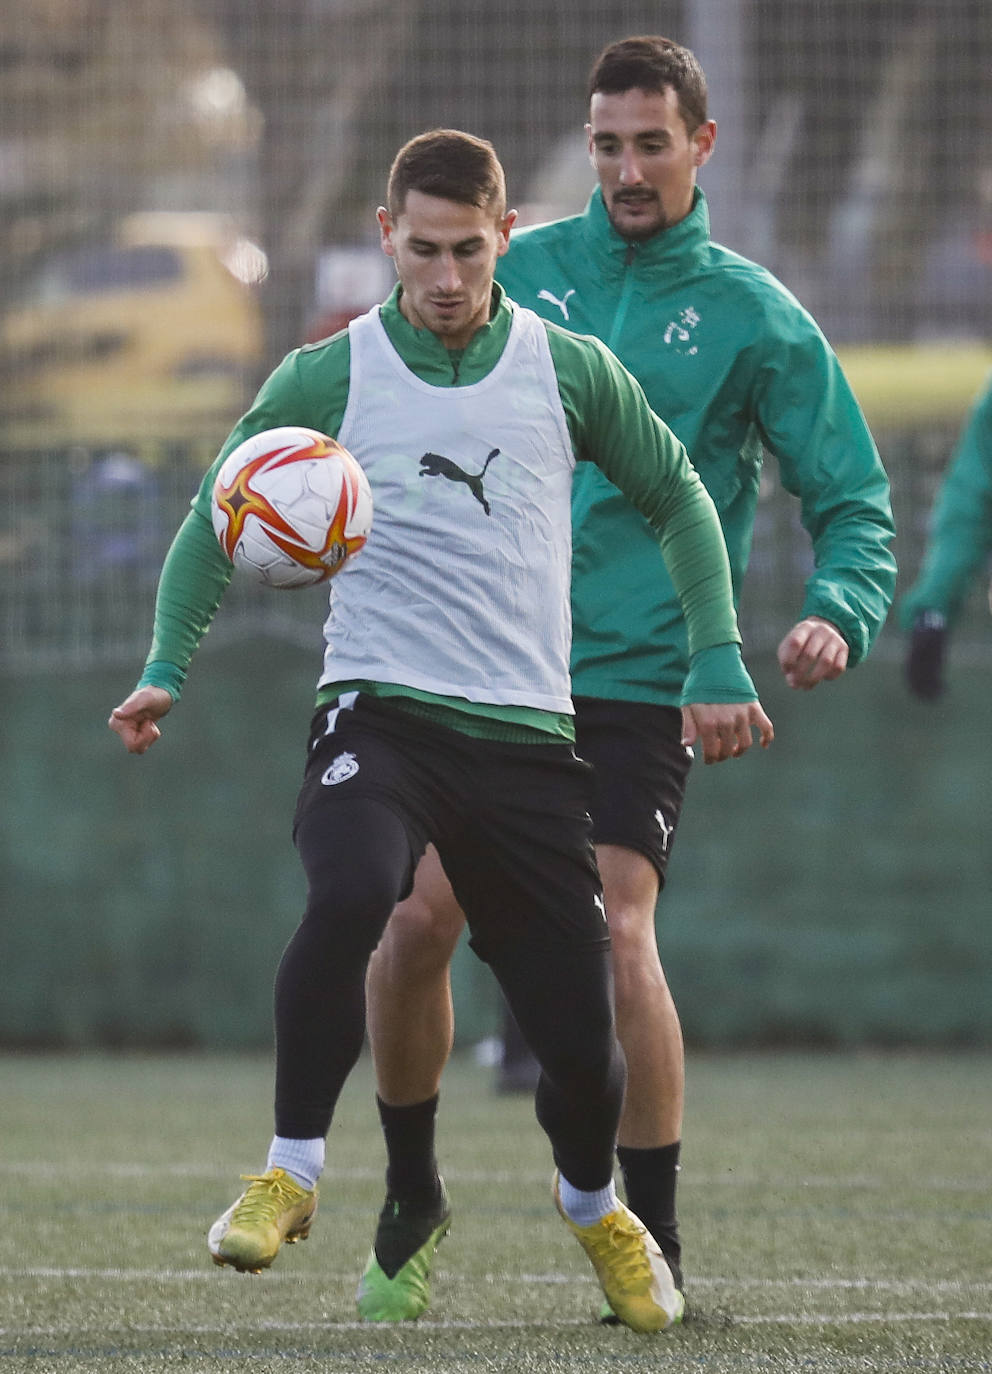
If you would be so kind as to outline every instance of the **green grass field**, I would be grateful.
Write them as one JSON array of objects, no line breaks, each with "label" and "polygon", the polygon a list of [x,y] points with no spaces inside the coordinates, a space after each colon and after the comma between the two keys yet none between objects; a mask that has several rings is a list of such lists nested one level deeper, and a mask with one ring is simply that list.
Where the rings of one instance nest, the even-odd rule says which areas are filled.
[{"label": "green grass field", "polygon": [[382,1195],[383,1160],[367,1059],[351,1078],[332,1130],[318,1221],[308,1242],[284,1250],[272,1271],[255,1279],[213,1267],[205,1251],[205,1229],[238,1190],[238,1173],[260,1169],[270,1130],[271,1069],[267,1058],[10,1056],[0,1059],[0,1368],[42,1374],[70,1371],[361,1371],[551,1371],[607,1369],[692,1371],[992,1369],[992,1059],[988,1056],[771,1056],[691,1056],[681,1207],[691,1320],[676,1332],[653,1337],[595,1325],[598,1292],[586,1260],[553,1211],[549,1196],[550,1156],[527,1099],[495,1096],[490,1073],[463,1055],[449,1069],[442,1101],[441,1158],[454,1209],[453,1229],[437,1255],[432,1311],[417,1324],[384,1329],[357,1323],[352,1297]]}]

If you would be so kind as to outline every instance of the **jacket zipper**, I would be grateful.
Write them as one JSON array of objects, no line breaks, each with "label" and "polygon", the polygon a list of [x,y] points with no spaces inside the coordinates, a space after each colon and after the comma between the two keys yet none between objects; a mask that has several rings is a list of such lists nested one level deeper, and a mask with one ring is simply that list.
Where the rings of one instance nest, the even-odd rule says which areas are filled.
[{"label": "jacket zipper", "polygon": [[614,317],[607,344],[610,349],[615,351],[623,328],[634,288],[634,275],[632,269],[636,254],[636,245],[631,244],[627,247],[624,267],[625,269],[621,294]]}]

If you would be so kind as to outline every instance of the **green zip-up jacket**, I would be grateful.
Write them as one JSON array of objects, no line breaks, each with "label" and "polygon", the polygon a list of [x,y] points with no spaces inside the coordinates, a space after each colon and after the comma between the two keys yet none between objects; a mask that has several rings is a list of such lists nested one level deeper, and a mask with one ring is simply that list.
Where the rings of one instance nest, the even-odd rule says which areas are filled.
[{"label": "green zip-up jacket", "polygon": [[919,577],[900,603],[900,618],[904,628],[911,628],[917,614],[928,611],[940,613],[950,627],[957,618],[973,578],[992,552],[992,374],[972,406],[935,501],[926,553]]},{"label": "green zip-up jacket", "polygon": [[[650,409],[638,384],[599,341],[546,324],[549,346],[571,440],[580,468],[593,459],[637,505],[658,549],[659,541],[684,603],[693,651],[692,669],[686,682],[687,702],[754,701],[756,694],[741,658],[728,563],[714,507],[678,440]],[[250,410],[236,426],[206,475],[166,558],[157,594],[153,643],[139,685],[161,686],[178,699],[192,655],[219,605],[233,571],[213,532],[210,499],[216,473],[229,452],[249,435],[282,425],[303,425],[336,437],[344,415],[350,385],[350,344],[346,330],[325,341],[292,351],[268,378]],[[399,311],[399,286],[379,310],[388,338],[406,365],[422,380],[439,387],[466,386],[489,374],[504,352],[514,307],[495,285],[491,318],[461,352],[450,352],[434,334],[411,325]],[[469,733],[495,738],[572,737],[571,718],[525,707],[504,707],[436,697],[398,684],[348,683],[324,690],[324,694],[356,688],[398,698],[397,704]],[[376,510],[376,522],[391,518],[388,506]],[[419,473],[414,465],[410,481],[416,485]],[[653,576],[665,570],[659,557]]]},{"label": "green zip-up jacket", "polygon": [[[650,404],[680,438],[719,509],[738,597],[751,550],[763,449],[775,456],[784,488],[800,498],[802,521],[812,540],[815,563],[797,619],[813,614],[834,623],[848,642],[851,666],[864,658],[886,615],[895,587],[895,563],[889,546],[894,532],[888,482],[870,433],[837,359],[812,317],[767,270],[710,241],[706,198],[697,188],[693,209],[683,221],[643,242],[628,242],[613,229],[598,189],[581,215],[516,231],[496,273],[511,297],[549,319],[602,339],[642,384]],[[657,542],[646,523],[602,473],[586,465],[573,486],[573,694],[677,705],[688,665],[686,630],[670,580],[659,565]]]}]

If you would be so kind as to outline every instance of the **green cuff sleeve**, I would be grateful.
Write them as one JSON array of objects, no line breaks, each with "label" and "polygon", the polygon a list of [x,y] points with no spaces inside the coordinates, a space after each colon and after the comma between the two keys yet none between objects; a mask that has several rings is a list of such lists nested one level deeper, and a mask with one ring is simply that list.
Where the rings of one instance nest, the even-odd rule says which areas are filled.
[{"label": "green cuff sleeve", "polygon": [[186,674],[175,664],[161,660],[147,662],[136,687],[152,686],[162,688],[170,693],[175,703],[179,700],[185,682]]},{"label": "green cuff sleeve", "polygon": [[740,645],[736,643],[726,643],[698,650],[692,657],[681,695],[681,704],[727,704],[756,701],[758,696],[741,656]]}]

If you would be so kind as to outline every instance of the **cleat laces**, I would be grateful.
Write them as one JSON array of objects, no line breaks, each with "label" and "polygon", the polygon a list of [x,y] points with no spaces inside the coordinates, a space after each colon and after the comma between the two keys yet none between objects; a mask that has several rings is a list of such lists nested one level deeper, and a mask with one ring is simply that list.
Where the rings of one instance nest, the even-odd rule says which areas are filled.
[{"label": "cleat laces", "polygon": [[614,1213],[602,1220],[597,1233],[587,1234],[589,1246],[597,1256],[607,1262],[610,1271],[622,1279],[625,1289],[631,1293],[647,1292],[651,1288],[652,1274],[650,1262],[641,1239],[646,1233],[644,1228],[627,1223],[622,1215]]},{"label": "cleat laces", "polygon": [[259,1222],[274,1224],[281,1212],[297,1203],[301,1187],[284,1175],[277,1177],[245,1174],[240,1177],[250,1185],[239,1202],[231,1219],[232,1225]]}]

